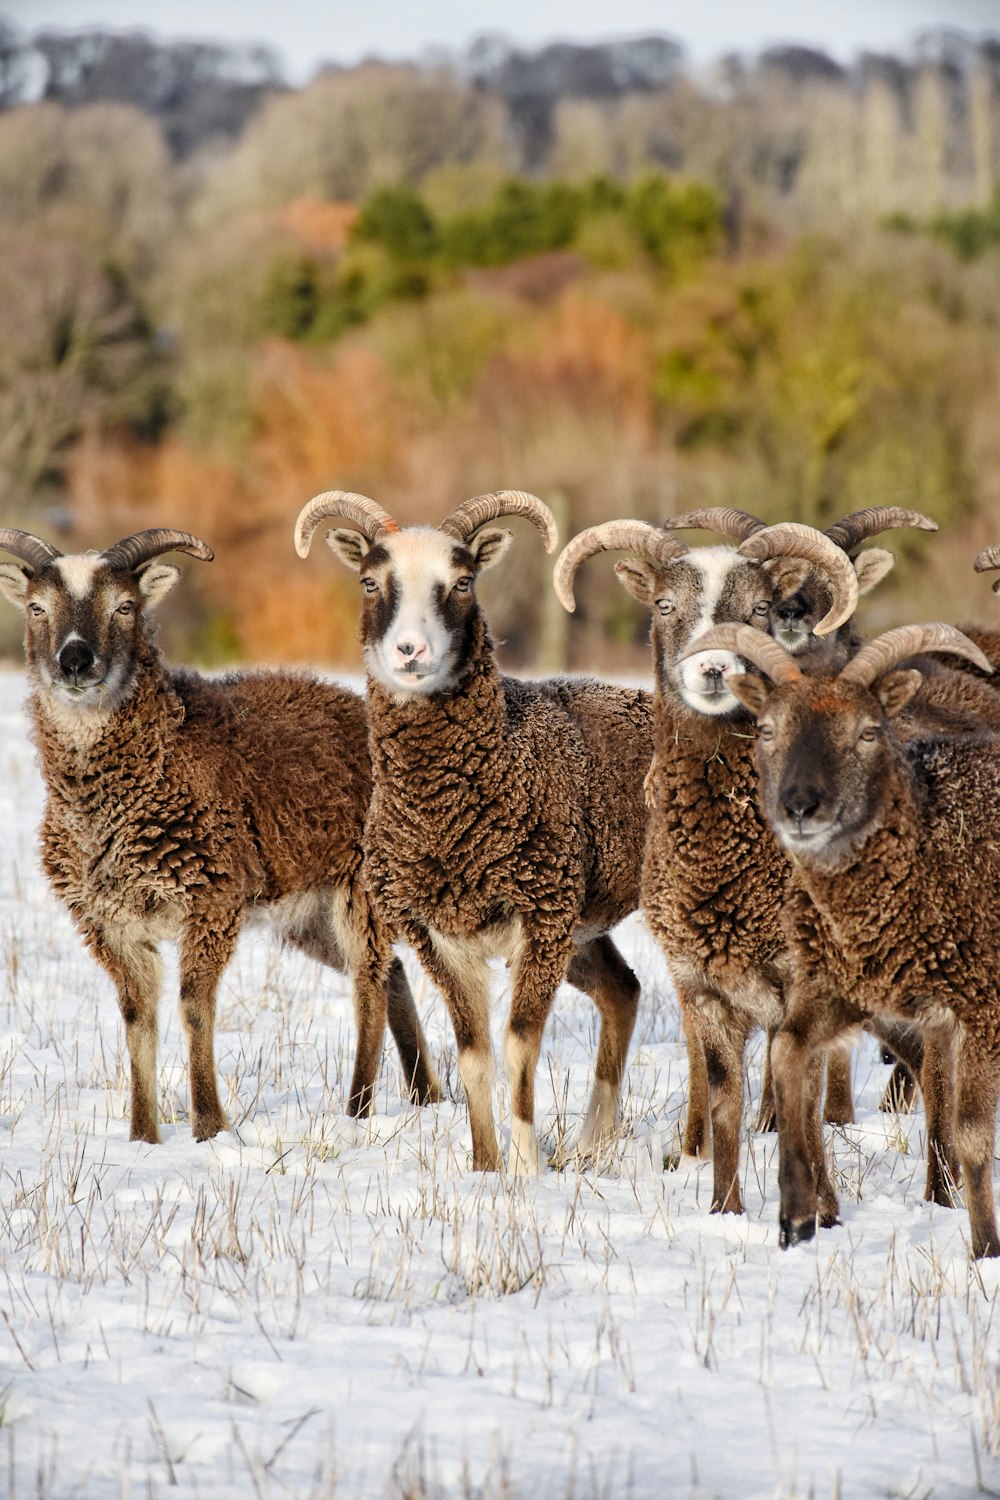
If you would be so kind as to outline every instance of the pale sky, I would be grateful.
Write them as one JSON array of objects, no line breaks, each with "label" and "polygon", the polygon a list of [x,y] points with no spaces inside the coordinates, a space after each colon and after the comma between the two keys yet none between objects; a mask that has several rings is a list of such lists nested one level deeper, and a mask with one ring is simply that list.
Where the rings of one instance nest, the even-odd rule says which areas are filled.
[{"label": "pale sky", "polygon": [[505,0],[504,6],[490,6],[478,0],[428,0],[420,5],[397,0],[181,0],[0,0],[0,13],[27,32],[43,26],[71,29],[98,25],[118,29],[145,28],[162,37],[266,42],[277,51],[290,82],[303,83],[323,60],[351,63],[373,53],[386,57],[414,57],[433,45],[458,50],[482,33],[498,33],[516,42],[534,45],[554,39],[603,40],[652,32],[669,34],[683,42],[697,63],[733,50],[752,52],[779,41],[794,41],[819,47],[845,62],[860,50],[900,50],[921,28],[949,24],[975,34],[1000,33],[1000,0],[755,0],[614,0]]}]

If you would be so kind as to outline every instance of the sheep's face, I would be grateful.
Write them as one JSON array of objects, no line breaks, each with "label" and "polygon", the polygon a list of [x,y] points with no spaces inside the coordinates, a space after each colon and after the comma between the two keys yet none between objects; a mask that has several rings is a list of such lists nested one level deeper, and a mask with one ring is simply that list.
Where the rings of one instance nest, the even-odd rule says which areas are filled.
[{"label": "sheep's face", "polygon": [[25,619],[25,646],[29,671],[57,702],[79,712],[110,711],[128,695],[134,679],[137,643],[143,632],[143,611],[166,593],[179,576],[176,568],[155,561],[136,573],[124,568],[111,568],[99,553],[59,556],[34,573],[18,564],[0,564],[0,591],[23,611]]},{"label": "sheep's face", "polygon": [[[814,564],[791,558],[783,558],[767,564],[774,586],[774,595],[768,621],[770,633],[792,655],[809,658],[808,670],[833,665],[844,656],[847,643],[854,638],[854,627],[851,621],[829,636],[815,637],[814,627],[830,610],[835,595],[826,572]],[[893,554],[881,548],[869,548],[853,560],[860,595],[867,593],[889,572],[894,563]]]},{"label": "sheep's face", "polygon": [[849,863],[882,819],[889,766],[897,753],[889,721],[905,707],[920,684],[921,673],[911,670],[889,671],[872,689],[838,679],[805,678],[776,686],[754,675],[733,679],[732,690],[758,720],[759,795],[763,809],[779,840],[791,854],[828,870]]},{"label": "sheep's face", "polygon": [[359,572],[362,595],[360,636],[369,675],[399,699],[452,691],[460,677],[472,650],[472,627],[478,608],[475,590],[477,573],[499,561],[509,546],[511,532],[485,528],[465,543],[432,528],[410,528],[382,537],[369,547],[355,531],[336,529],[326,539],[339,558]]},{"label": "sheep's face", "polygon": [[744,660],[731,651],[713,650],[698,653],[680,662],[677,657],[712,626],[728,622],[745,623],[766,631],[773,594],[772,583],[767,569],[755,561],[740,557],[731,547],[696,548],[662,566],[630,559],[616,564],[616,572],[628,591],[651,608],[655,669],[660,686],[677,693],[688,707],[708,716],[730,716],[743,710],[729,688],[730,678],[747,670]]}]

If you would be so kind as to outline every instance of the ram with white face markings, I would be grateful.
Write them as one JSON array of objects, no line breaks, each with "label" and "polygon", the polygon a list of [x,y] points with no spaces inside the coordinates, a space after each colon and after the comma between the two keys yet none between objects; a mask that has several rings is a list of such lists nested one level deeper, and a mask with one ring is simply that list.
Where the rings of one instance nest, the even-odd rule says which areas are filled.
[{"label": "ram with white face markings", "polygon": [[[708,1155],[710,1126],[714,1164],[712,1211],[742,1212],[739,1166],[746,1038],[755,1027],[773,1028],[781,1016],[786,973],[780,924],[787,859],[756,809],[752,722],[730,686],[746,669],[744,660],[726,641],[712,642],[708,629],[722,620],[736,621],[764,637],[773,595],[773,564],[826,567],[833,583],[834,607],[818,629],[835,629],[850,615],[857,598],[857,579],[844,553],[812,529],[790,524],[759,530],[735,547],[689,548],[662,528],[624,519],[588,529],[570,542],[558,559],[554,579],[557,595],[569,610],[574,608],[573,580],[582,561],[604,550],[625,553],[614,569],[628,591],[651,610],[655,681],[654,754],[646,790],[650,806],[642,873],[642,909],[664,952],[677,990],[689,1054],[689,1106],[683,1148],[692,1155]],[[831,1183],[825,1182],[824,1212],[829,1222],[836,1220],[837,1200]]]},{"label": "ram with white face markings", "polygon": [[592,997],[602,1016],[594,1083],[579,1145],[585,1155],[599,1150],[616,1125],[624,1065],[637,1011],[639,985],[607,933],[638,904],[640,859],[645,819],[642,785],[651,754],[651,695],[582,679],[517,680],[501,672],[475,587],[477,576],[505,556],[512,534],[486,524],[507,514],[525,516],[553,549],[556,537],[554,519],[539,499],[515,490],[480,496],[458,507],[438,528],[403,528],[369,498],[335,490],[314,498],[298,517],[295,546],[304,557],[320,524],[338,520],[324,535],[337,556],[358,573],[375,787],[365,834],[366,876],[385,919],[414,949],[448,1005],[457,1041],[459,1070],[468,1098],[474,1170],[497,1169],[503,1164],[493,1121],[488,959],[502,955],[511,967],[512,990],[505,1046],[512,1107],[509,1167],[516,1172],[536,1173],[541,1161],[534,1121],[534,1080],[544,1024],[560,981],[567,979]]}]

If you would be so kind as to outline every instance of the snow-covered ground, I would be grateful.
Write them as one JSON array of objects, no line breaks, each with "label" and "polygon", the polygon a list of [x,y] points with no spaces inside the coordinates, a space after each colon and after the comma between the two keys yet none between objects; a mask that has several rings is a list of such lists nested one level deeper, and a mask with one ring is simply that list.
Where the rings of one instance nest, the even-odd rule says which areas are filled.
[{"label": "snow-covered ground", "polygon": [[[711,1166],[676,1160],[687,1075],[674,998],[654,945],[637,918],[620,935],[644,986],[620,1142],[600,1173],[550,1172],[530,1183],[473,1175],[463,1099],[421,1111],[402,1104],[395,1056],[386,1054],[376,1116],[360,1126],[342,1112],[353,1046],[350,1000],[341,978],[248,934],[223,982],[216,1055],[234,1129],[208,1145],[191,1141],[174,988],[161,1005],[160,1093],[166,1126],[160,1147],[129,1143],[123,1039],[112,989],[47,891],[34,848],[43,795],[21,708],[23,676],[0,675],[0,1496],[102,1499],[179,1494],[238,1500],[274,1497],[688,1497],[942,1497],[1000,1492],[1000,1265],[969,1263],[967,1216],[922,1203],[924,1120],[876,1112],[887,1072],[870,1044],[855,1059],[859,1122],[833,1140],[844,1225],[787,1254],[777,1248],[776,1139],[746,1133],[744,1219],[708,1215]],[[549,1023],[539,1078],[539,1115],[547,1146],[577,1129],[587,1100],[596,1029],[589,1001],[565,988]],[[453,1044],[442,1005],[410,966],[425,1024],[452,1092],[458,1094]],[[504,1017],[503,974],[497,971],[496,1036]],[[752,1060],[750,1094],[759,1089],[760,1049]]]}]

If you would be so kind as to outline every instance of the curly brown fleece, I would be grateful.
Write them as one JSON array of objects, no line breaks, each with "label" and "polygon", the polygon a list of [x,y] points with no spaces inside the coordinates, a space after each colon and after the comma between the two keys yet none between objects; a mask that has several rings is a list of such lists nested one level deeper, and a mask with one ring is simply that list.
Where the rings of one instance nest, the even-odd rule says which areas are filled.
[{"label": "curly brown fleece", "polygon": [[[976,1256],[1000,1254],[992,1203],[993,1134],[1000,1080],[1000,924],[1000,739],[911,742],[896,750],[880,773],[878,826],[849,860],[827,870],[812,861],[799,861],[787,905],[786,926],[794,967],[793,1000],[781,1033],[775,1068],[789,1066],[783,1054],[797,1051],[807,1037],[820,1041],[863,1018],[885,1010],[928,1026],[948,1015],[959,1023],[957,1145],[965,1176]],[[782,1217],[792,1223],[809,1214],[799,1199],[804,1183],[789,1166],[783,1166]]]},{"label": "curly brown fleece", "polygon": [[706,1101],[711,1100],[714,1210],[743,1212],[738,1170],[743,1101],[744,1052],[748,1036],[754,1027],[773,1028],[781,1017],[787,969],[781,923],[788,860],[757,807],[756,728],[749,716],[713,720],[686,707],[671,693],[657,693],[655,705],[655,750],[649,788],[651,804],[642,875],[642,906],[647,921],[662,948],[676,986],[693,1070],[704,1060],[708,1078],[693,1078],[684,1149],[695,1155],[707,1151]]},{"label": "curly brown fleece", "polygon": [[48,791],[41,841],[44,868],[92,952],[117,984],[133,1065],[131,1123],[132,1138],[158,1140],[154,1070],[160,938],[176,937],[180,944],[182,1014],[191,1051],[192,1129],[203,1140],[225,1127],[212,1054],[215,990],[247,912],[283,902],[277,913],[286,938],[319,960],[354,971],[361,1036],[352,1092],[354,1108],[368,1103],[380,1044],[388,973],[390,1015],[408,1072],[421,1093],[437,1093],[433,1072],[425,1067],[421,1038],[404,976],[363,884],[361,838],[371,781],[364,702],[349,691],[307,676],[281,672],[236,674],[211,681],[191,671],[166,669],[150,640],[139,637],[134,688],[89,748],[67,745],[37,690],[30,699],[35,738]]},{"label": "curly brown fleece", "polygon": [[[467,665],[455,690],[400,702],[370,677],[368,699],[375,787],[365,832],[365,869],[386,921],[413,945],[449,1003],[461,1055],[484,1048],[482,1006],[473,984],[462,985],[446,950],[452,939],[509,952],[516,970],[509,1032],[536,1045],[559,980],[567,977],[594,997],[605,1018],[596,1074],[617,1086],[635,1015],[638,986],[610,941],[599,936],[638,906],[640,861],[645,819],[642,785],[651,755],[651,695],[586,680],[517,681],[500,673],[488,629],[478,606],[469,626]],[[480,1119],[470,1090],[474,1166],[500,1164],[491,1120]],[[525,1065],[513,1102],[516,1116],[531,1124],[534,1065]],[[512,951],[506,934],[514,924],[520,933]]]}]

